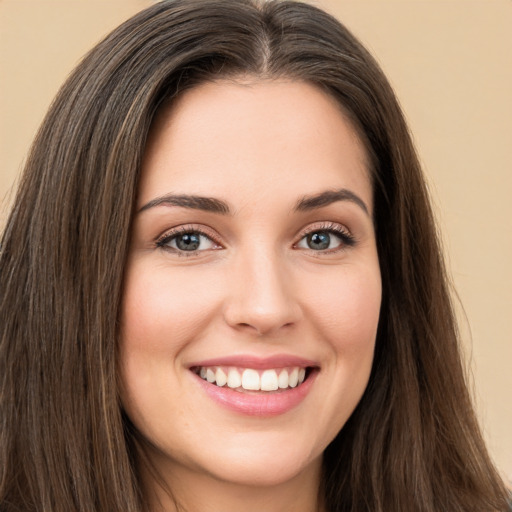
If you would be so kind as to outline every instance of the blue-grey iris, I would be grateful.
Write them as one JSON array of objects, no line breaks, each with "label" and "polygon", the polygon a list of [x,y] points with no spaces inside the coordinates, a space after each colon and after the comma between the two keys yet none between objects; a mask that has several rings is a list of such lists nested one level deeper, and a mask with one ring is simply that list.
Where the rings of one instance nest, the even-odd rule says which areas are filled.
[{"label": "blue-grey iris", "polygon": [[200,244],[200,235],[196,233],[186,233],[176,237],[176,245],[178,249],[185,251],[190,251],[197,250]]},{"label": "blue-grey iris", "polygon": [[321,231],[319,232],[313,232],[307,236],[307,244],[310,249],[317,250],[323,250],[328,249],[331,241],[329,232]]}]

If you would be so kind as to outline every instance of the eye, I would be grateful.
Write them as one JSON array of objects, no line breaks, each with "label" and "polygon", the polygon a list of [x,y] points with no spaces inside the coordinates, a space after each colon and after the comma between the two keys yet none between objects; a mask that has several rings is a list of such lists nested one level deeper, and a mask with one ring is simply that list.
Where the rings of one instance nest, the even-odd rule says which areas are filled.
[{"label": "eye", "polygon": [[303,236],[296,245],[297,248],[313,250],[313,251],[334,252],[338,249],[342,249],[348,246],[353,246],[355,243],[353,236],[346,230],[340,226],[336,225],[331,225],[327,228],[315,229],[310,231]]},{"label": "eye", "polygon": [[301,240],[297,246],[303,248],[307,248],[319,251],[331,249],[341,246],[341,240],[337,237],[326,231],[315,231],[307,235]]},{"label": "eye", "polygon": [[185,228],[168,232],[159,239],[156,243],[157,247],[183,254],[191,255],[202,251],[220,248],[219,244],[213,241],[211,237],[199,230],[194,230]]}]

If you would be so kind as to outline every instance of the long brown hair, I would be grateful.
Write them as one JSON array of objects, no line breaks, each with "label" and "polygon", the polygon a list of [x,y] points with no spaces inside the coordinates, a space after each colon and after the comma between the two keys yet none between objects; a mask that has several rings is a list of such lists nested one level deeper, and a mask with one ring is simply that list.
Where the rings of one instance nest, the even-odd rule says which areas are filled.
[{"label": "long brown hair", "polygon": [[144,496],[137,473],[132,428],[122,412],[118,396],[116,364],[118,321],[126,254],[143,150],[150,125],[161,103],[204,81],[248,75],[270,79],[284,77],[313,83],[337,99],[358,130],[370,156],[374,191],[376,231],[384,294],[373,369],[367,390],[351,418],[325,452],[323,488],[327,509],[332,512],[449,511],[505,511],[507,493],[486,452],[467,391],[444,268],[423,178],[405,121],[390,86],[372,57],[338,21],[312,6],[294,2],[261,2],[246,0],[177,0],[158,3],[124,23],[88,54],[60,90],[34,142],[1,243],[0,262],[0,506],[2,511],[133,512],[144,510]]}]

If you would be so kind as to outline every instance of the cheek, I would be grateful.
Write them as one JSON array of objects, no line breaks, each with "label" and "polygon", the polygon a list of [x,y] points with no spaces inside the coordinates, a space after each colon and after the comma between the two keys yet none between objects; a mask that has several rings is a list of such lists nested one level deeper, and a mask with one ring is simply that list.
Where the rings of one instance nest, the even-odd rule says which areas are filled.
[{"label": "cheek", "polygon": [[337,269],[331,273],[325,273],[322,277],[316,276],[313,286],[309,286],[310,291],[308,295],[307,304],[308,314],[314,319],[314,323],[328,339],[332,349],[342,353],[346,356],[366,353],[373,350],[379,317],[381,301],[381,279],[378,265],[366,266],[359,266],[351,265],[341,269]]},{"label": "cheek", "polygon": [[[381,281],[378,264],[364,265],[349,264],[341,268],[335,268],[332,273],[322,273],[309,282],[304,289],[304,306],[311,321],[315,340],[325,348],[325,354],[323,371],[318,375],[318,383],[322,391],[322,400],[315,405],[315,424],[321,424],[323,428],[317,447],[322,450],[337,435],[353,412],[366,389],[371,371],[381,302]],[[310,290],[307,296],[305,289]]]},{"label": "cheek", "polygon": [[185,417],[186,404],[182,403],[175,394],[168,392],[181,384],[181,353],[204,329],[215,313],[219,300],[219,289],[196,269],[195,273],[180,270],[172,272],[167,268],[156,265],[138,265],[134,262],[127,269],[121,315],[119,362],[121,399],[126,412],[140,431],[155,439],[164,436],[167,423],[166,411],[172,410],[174,418]]},{"label": "cheek", "polygon": [[126,349],[139,349],[145,352],[153,350],[177,353],[181,347],[207,324],[218,308],[219,300],[219,286],[212,282],[212,273],[179,271],[171,272],[165,268],[152,267],[149,271],[136,267],[128,271],[122,309],[122,339]]},{"label": "cheek", "polygon": [[[120,367],[121,394],[123,403],[133,421],[138,418],[141,423],[145,417],[149,417],[163,405],[159,401],[163,395],[167,400],[172,401],[169,391],[179,385],[182,374],[179,370],[182,364],[181,353],[189,344],[201,334],[209,323],[217,308],[219,291],[217,287],[211,286],[206,276],[181,271],[173,272],[155,265],[147,266],[132,264],[127,270],[121,314],[121,340],[119,353]],[[151,413],[145,414],[145,409]]]}]

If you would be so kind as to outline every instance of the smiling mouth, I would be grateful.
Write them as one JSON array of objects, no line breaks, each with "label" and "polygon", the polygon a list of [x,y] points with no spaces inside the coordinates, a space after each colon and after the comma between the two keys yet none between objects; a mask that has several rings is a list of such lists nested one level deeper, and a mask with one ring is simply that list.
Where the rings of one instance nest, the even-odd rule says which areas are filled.
[{"label": "smiling mouth", "polygon": [[283,368],[261,370],[250,368],[244,368],[229,366],[192,367],[191,370],[202,379],[218,387],[230,388],[230,389],[241,392],[249,392],[270,393],[280,392],[299,387],[307,380],[314,368],[310,367],[301,367],[295,366]]}]

